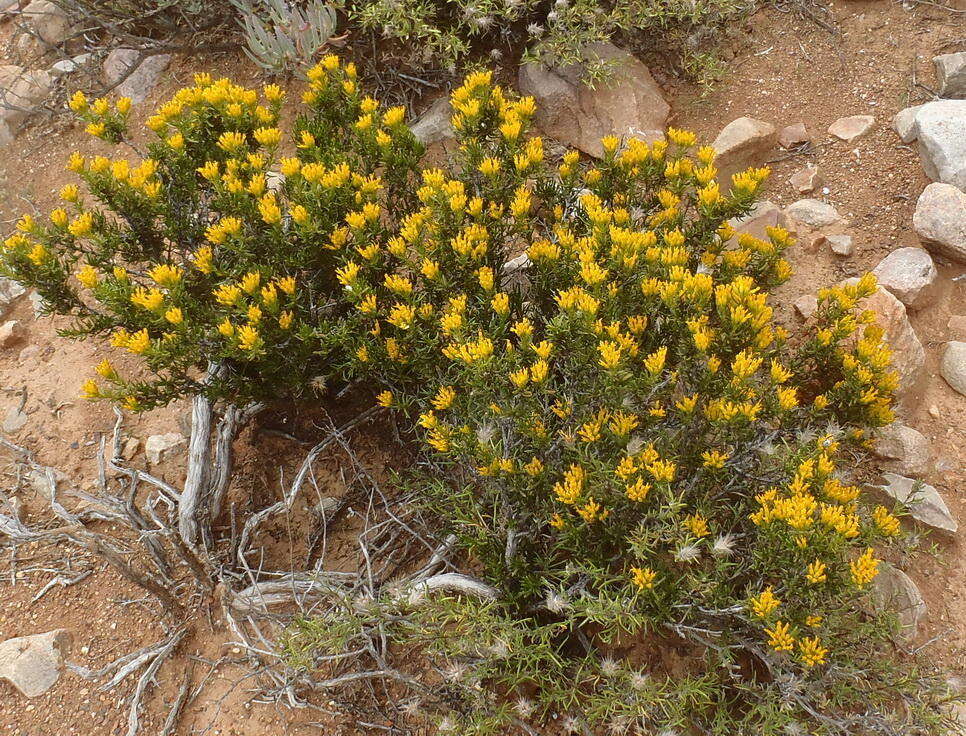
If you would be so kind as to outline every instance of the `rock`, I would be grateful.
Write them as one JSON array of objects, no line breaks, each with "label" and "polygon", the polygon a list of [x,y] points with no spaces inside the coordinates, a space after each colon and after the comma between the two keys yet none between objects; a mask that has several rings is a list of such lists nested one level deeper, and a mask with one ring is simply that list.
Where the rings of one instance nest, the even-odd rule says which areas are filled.
[{"label": "rock", "polygon": [[452,113],[448,97],[440,97],[410,126],[412,132],[418,141],[427,147],[442,140],[455,138],[455,132],[451,123]]},{"label": "rock", "polygon": [[956,391],[961,394],[966,395],[966,342],[956,341],[951,341],[945,344],[940,363],[940,373],[947,383]]},{"label": "rock", "polygon": [[33,290],[28,293],[28,298],[32,305],[33,312],[35,317],[43,316],[46,312],[47,306],[45,301],[41,295]]},{"label": "rock", "polygon": [[947,334],[950,339],[956,341],[966,341],[966,315],[952,315],[947,322]]},{"label": "rock", "polygon": [[961,264],[966,263],[966,193],[952,185],[936,182],[927,186],[918,199],[913,218],[913,227],[927,249]]},{"label": "rock", "polygon": [[35,345],[31,345],[23,348],[18,355],[18,364],[21,365],[37,356],[41,353],[40,347]]},{"label": "rock", "polygon": [[0,327],[0,349],[4,349],[12,347],[24,337],[25,331],[22,325],[17,320],[12,320],[3,323]]},{"label": "rock", "polygon": [[905,505],[913,518],[927,526],[952,533],[957,531],[958,525],[951,515],[948,508],[936,489],[932,486],[907,477],[888,472],[882,475],[887,485],[877,486],[889,496]]},{"label": "rock", "polygon": [[8,639],[0,644],[0,677],[9,681],[26,697],[33,698],[44,694],[54,686],[60,677],[64,662],[64,656],[69,649],[71,642],[71,635],[66,629],[57,629],[49,632]]},{"label": "rock", "polygon": [[344,505],[344,499],[331,496],[325,496],[320,498],[314,507],[315,512],[323,516],[328,516],[338,511]]},{"label": "rock", "polygon": [[3,421],[2,429],[5,434],[15,434],[24,427],[28,420],[27,414],[14,405],[8,409]]},{"label": "rock", "polygon": [[844,141],[851,143],[867,134],[873,128],[876,119],[870,115],[856,115],[838,119],[828,128],[828,132],[832,135]]},{"label": "rock", "polygon": [[919,621],[927,614],[927,607],[918,588],[908,575],[887,562],[880,562],[871,590],[874,604],[881,609],[895,612],[902,630],[901,635],[904,640],[909,641],[917,637]]},{"label": "rock", "polygon": [[811,294],[807,294],[798,298],[793,304],[796,311],[803,319],[807,320],[818,310],[818,301],[816,296]]},{"label": "rock", "polygon": [[105,81],[110,85],[118,84],[113,91],[115,95],[128,97],[136,104],[144,101],[157,83],[162,73],[170,63],[171,56],[166,53],[145,57],[134,71],[129,72],[132,66],[136,65],[141,54],[137,49],[120,48],[112,51],[104,61],[104,71]]},{"label": "rock", "polygon": [[805,167],[797,171],[789,178],[789,182],[798,193],[807,193],[813,191],[823,184],[823,179],[817,166],[810,164]]},{"label": "rock", "polygon": [[920,158],[924,171],[930,179],[952,185],[966,192],[966,100],[937,100],[923,105],[916,113],[914,131],[917,138]]},{"label": "rock", "polygon": [[650,142],[662,137],[670,110],[661,90],[646,66],[631,54],[609,43],[587,44],[582,53],[586,60],[607,62],[610,76],[592,89],[582,82],[578,67],[549,67],[535,62],[522,65],[519,74],[519,86],[522,94],[534,96],[538,107],[534,122],[545,134],[595,157],[603,156],[602,137],[612,135],[623,138],[638,137]]},{"label": "rock", "polygon": [[20,283],[8,278],[0,277],[0,317],[4,314],[14,302],[26,293],[26,290]]},{"label": "rock", "polygon": [[[859,309],[869,309],[875,313],[877,322],[884,332],[884,338],[888,343],[892,351],[892,365],[899,375],[899,387],[897,394],[901,404],[906,408],[913,406],[918,399],[924,376],[925,351],[908,318],[905,305],[881,286],[873,294],[860,302]],[[846,283],[856,281],[850,278]]]},{"label": "rock", "polygon": [[825,237],[831,249],[834,254],[843,257],[851,257],[854,253],[854,244],[851,236],[844,234],[833,234]]},{"label": "rock", "polygon": [[930,473],[933,467],[931,447],[928,439],[915,429],[897,421],[879,430],[874,453],[883,460],[880,464],[883,469],[905,476],[920,476]]},{"label": "rock", "polygon": [[129,437],[124,443],[122,450],[122,457],[126,460],[132,460],[137,454],[140,447],[140,442],[138,438],[133,437]]},{"label": "rock", "polygon": [[50,469],[53,477],[53,489],[51,486],[51,480],[46,471],[40,468],[34,468],[29,470],[26,476],[26,480],[38,498],[42,498],[48,501],[56,497],[58,490],[57,485],[70,481],[68,476],[61,471],[54,469]]},{"label": "rock", "polygon": [[923,105],[918,105],[912,107],[906,108],[897,113],[893,119],[893,127],[899,136],[903,143],[909,143],[915,140],[917,135],[916,124],[916,115]]},{"label": "rock", "polygon": [[814,228],[820,228],[835,224],[841,220],[841,216],[833,206],[816,199],[802,199],[793,203],[786,208],[785,213],[790,219]]},{"label": "rock", "polygon": [[939,95],[944,98],[966,98],[966,51],[935,56],[933,60],[939,85]]},{"label": "rock", "polygon": [[32,0],[21,12],[21,17],[28,22],[34,34],[26,34],[25,38],[29,41],[39,38],[43,45],[41,49],[46,50],[48,46],[58,46],[68,39],[72,33],[71,24],[64,10],[51,0]]},{"label": "rock", "polygon": [[167,434],[153,435],[146,440],[144,448],[147,459],[150,464],[158,464],[166,453],[179,446],[186,443],[185,437],[179,433],[165,433]]},{"label": "rock", "polygon": [[728,186],[733,175],[750,167],[760,167],[765,163],[769,153],[773,150],[777,142],[776,128],[769,123],[748,117],[741,117],[725,126],[711,145],[718,153],[715,163],[719,173],[718,180]]},{"label": "rock", "polygon": [[69,59],[60,60],[50,67],[49,72],[53,78],[59,78],[73,73],[87,64],[91,58],[91,54],[85,53]]},{"label": "rock", "polygon": [[885,288],[911,309],[917,310],[927,306],[935,301],[938,296],[940,285],[938,278],[938,272],[932,259],[928,252],[922,248],[904,247],[896,250],[885,257],[873,270],[881,286]]},{"label": "rock", "polygon": [[803,144],[809,143],[811,139],[804,124],[800,122],[795,124],[784,127],[778,132],[777,141],[780,146],[784,149],[788,149]]},{"label": "rock", "polygon": [[784,227],[786,223],[785,215],[775,203],[767,200],[762,200],[757,202],[746,216],[729,220],[728,224],[734,228],[738,234],[746,233],[754,237],[767,240],[767,227]]},{"label": "rock", "polygon": [[46,71],[29,71],[17,65],[0,65],[0,122],[9,127],[17,126],[27,118],[31,111],[42,104],[50,92],[53,80]]}]

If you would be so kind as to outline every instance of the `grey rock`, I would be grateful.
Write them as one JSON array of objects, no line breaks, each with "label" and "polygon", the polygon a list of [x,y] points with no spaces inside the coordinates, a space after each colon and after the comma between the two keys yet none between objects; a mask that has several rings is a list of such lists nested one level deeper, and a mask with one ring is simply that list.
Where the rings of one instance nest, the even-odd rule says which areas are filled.
[{"label": "grey rock", "polygon": [[539,63],[524,64],[519,71],[519,86],[522,94],[534,96],[538,107],[534,122],[546,135],[595,157],[602,157],[604,152],[600,140],[603,136],[614,135],[622,138],[637,137],[651,142],[662,137],[670,110],[661,90],[646,66],[631,54],[609,43],[588,44],[581,52],[587,61],[602,61],[609,65],[610,77],[591,88],[582,81],[580,69],[573,67],[548,67]]},{"label": "grey rock", "polygon": [[8,278],[0,277],[0,317],[22,296],[26,293],[26,290],[20,283]]},{"label": "grey rock", "polygon": [[927,249],[958,263],[966,263],[966,193],[949,184],[935,182],[926,187],[917,201],[913,219],[913,227]]},{"label": "grey rock", "polygon": [[765,162],[769,154],[776,146],[777,136],[775,127],[769,123],[749,117],[742,117],[731,122],[723,128],[711,146],[719,153],[714,163],[718,170],[718,178],[727,188],[733,175],[750,167],[761,167]]},{"label": "grey rock", "polygon": [[955,533],[958,529],[958,525],[937,490],[932,486],[898,474],[888,472],[883,474],[884,485],[877,486],[892,498],[905,505],[912,517],[923,524],[939,530]]},{"label": "grey rock", "polygon": [[140,448],[140,439],[133,437],[129,437],[124,443],[122,449],[122,457],[126,460],[132,460],[137,454]]},{"label": "grey rock", "polygon": [[802,194],[811,192],[823,184],[824,180],[818,167],[814,164],[810,164],[797,171],[789,178],[789,182],[798,193]]},{"label": "grey rock", "polygon": [[950,387],[961,394],[966,395],[966,342],[956,341],[946,342],[940,361],[940,373]]},{"label": "grey rock", "polygon": [[935,301],[938,296],[940,284],[938,278],[938,273],[932,258],[925,249],[912,247],[904,247],[896,250],[886,256],[873,270],[880,285],[888,290],[909,308],[915,310],[928,306]]},{"label": "grey rock", "polygon": [[85,66],[91,60],[91,54],[85,53],[69,59],[64,59],[57,62],[50,67],[49,72],[52,77],[58,78],[66,76],[74,73]]},{"label": "grey rock", "polygon": [[44,694],[54,686],[60,677],[64,662],[64,655],[68,652],[71,642],[71,635],[64,629],[58,629],[49,632],[14,638],[0,643],[0,677],[9,681],[26,697],[33,698]]},{"label": "grey rock", "polygon": [[807,320],[818,310],[818,301],[816,296],[811,294],[807,294],[798,298],[793,304],[794,308],[801,318]]},{"label": "grey rock", "polygon": [[879,430],[874,452],[883,461],[879,463],[883,469],[903,476],[920,476],[928,474],[933,469],[931,445],[928,439],[915,429],[897,421]]},{"label": "grey rock", "polygon": [[811,138],[804,124],[800,122],[784,127],[778,132],[777,141],[780,146],[784,149],[789,149],[796,146],[810,142]]},{"label": "grey rock", "polygon": [[4,349],[12,347],[22,340],[25,334],[23,326],[17,320],[11,320],[3,323],[0,327],[0,349]]},{"label": "grey rock", "polygon": [[887,562],[879,562],[878,573],[872,584],[872,597],[875,605],[881,609],[894,612],[900,624],[902,638],[908,642],[918,635],[918,626],[921,620],[927,613],[927,606],[917,586],[907,574]]},{"label": "grey rock", "polygon": [[950,184],[966,192],[966,100],[937,100],[923,105],[915,115],[915,130],[921,163],[926,174],[932,180]]},{"label": "grey rock", "polygon": [[873,127],[875,123],[875,118],[870,115],[855,115],[841,118],[837,120],[828,128],[828,132],[832,135],[844,141],[851,143],[867,134]]},{"label": "grey rock", "polygon": [[46,303],[42,296],[36,291],[33,290],[28,293],[28,298],[31,303],[35,317],[40,317],[46,312]]},{"label": "grey rock", "polygon": [[16,126],[25,120],[31,112],[42,104],[50,92],[53,80],[46,71],[28,70],[16,65],[0,65],[0,121],[10,128]]},{"label": "grey rock", "polygon": [[441,97],[434,102],[410,127],[417,140],[425,146],[428,146],[446,139],[455,139],[455,132],[451,123],[452,112],[448,97]]},{"label": "grey rock", "polygon": [[835,207],[816,199],[802,199],[793,203],[786,208],[785,213],[790,219],[813,228],[820,228],[839,223],[841,217]]},{"label": "grey rock", "polygon": [[104,61],[104,71],[105,81],[110,85],[118,84],[114,90],[115,95],[129,97],[135,105],[144,101],[156,85],[162,73],[170,63],[171,56],[167,54],[159,54],[144,58],[134,71],[129,73],[131,67],[137,65],[141,52],[134,49],[120,48],[112,51]]},{"label": "grey rock", "polygon": [[28,420],[27,414],[14,405],[8,409],[3,421],[2,429],[5,434],[14,434],[20,431],[24,427]]},{"label": "grey rock", "polygon": [[966,52],[959,52],[937,56],[932,59],[935,66],[940,96],[946,98],[966,98]]},{"label": "grey rock", "polygon": [[915,140],[918,134],[916,127],[916,115],[923,105],[919,105],[906,108],[896,114],[893,119],[893,127],[903,143],[909,143]]},{"label": "grey rock", "polygon": [[150,464],[158,464],[169,451],[186,443],[186,439],[181,433],[172,433],[153,435],[147,438],[144,446],[146,458]]},{"label": "grey rock", "polygon": [[21,17],[28,22],[35,35],[45,44],[52,46],[58,46],[70,37],[72,31],[70,22],[63,9],[50,0],[32,0],[21,12]]},{"label": "grey rock", "polygon": [[851,257],[854,253],[855,249],[853,240],[851,236],[846,234],[834,234],[826,236],[826,239],[832,252],[841,257]]}]

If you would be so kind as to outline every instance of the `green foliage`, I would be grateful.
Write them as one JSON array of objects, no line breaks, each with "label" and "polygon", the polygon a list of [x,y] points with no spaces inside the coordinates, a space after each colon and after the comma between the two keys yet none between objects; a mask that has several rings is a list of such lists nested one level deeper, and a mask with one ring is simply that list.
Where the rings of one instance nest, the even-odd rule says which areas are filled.
[{"label": "green foliage", "polygon": [[282,73],[305,70],[314,63],[316,56],[334,34],[336,23],[336,13],[330,5],[320,0],[312,0],[301,7],[282,0],[257,0],[257,4],[252,0],[229,0],[239,11],[241,25],[244,31],[247,55],[264,70],[273,73]]}]

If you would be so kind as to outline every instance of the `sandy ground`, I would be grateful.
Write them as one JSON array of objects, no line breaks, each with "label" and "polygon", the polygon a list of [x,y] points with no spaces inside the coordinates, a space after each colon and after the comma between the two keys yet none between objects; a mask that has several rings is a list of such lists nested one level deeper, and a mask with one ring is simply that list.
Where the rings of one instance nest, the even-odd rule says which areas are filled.
[{"label": "sandy ground", "polygon": [[[790,254],[797,275],[779,294],[785,308],[800,295],[868,270],[896,247],[918,244],[911,225],[915,201],[925,184],[915,151],[900,142],[888,123],[899,109],[928,99],[928,90],[913,84],[913,72],[925,88],[933,84],[932,55],[966,49],[963,18],[929,5],[902,6],[885,0],[837,3],[831,8],[841,33],[833,36],[809,21],[772,9],[757,13],[735,36],[727,76],[706,96],[697,87],[666,79],[675,125],[694,129],[709,141],[729,121],[745,114],[781,126],[803,122],[814,140],[810,153],[775,157],[768,197],[782,206],[800,198],[786,183],[790,175],[810,161],[820,166],[829,193],[817,194],[840,209],[857,246],[854,256],[843,260],[824,249],[812,254],[797,245]],[[24,544],[12,558],[0,559],[0,640],[64,626],[74,634],[71,661],[93,669],[162,636],[142,592],[90,558],[70,550],[35,549]],[[77,400],[78,386],[101,356],[100,344],[69,342],[56,337],[57,322],[34,319],[30,302],[23,300],[4,318],[21,320],[28,332],[21,344],[0,351],[0,420],[22,404],[28,422],[6,438],[35,452],[39,462],[60,468],[78,488],[96,480],[98,440],[114,425],[110,408]],[[320,714],[252,702],[254,681],[239,679],[246,670],[223,644],[228,636],[214,609],[161,674],[158,689],[147,699],[143,733],[160,733],[163,718],[186,672],[205,692],[190,704],[177,733],[246,736],[269,733],[319,733]],[[966,314],[966,281],[953,281],[964,269],[940,263],[944,291],[938,303],[910,317],[926,349],[929,378],[923,401],[904,419],[932,440],[939,470],[924,480],[934,483],[958,518],[966,521],[963,459],[966,455],[966,398],[953,392],[935,372],[950,314]],[[130,680],[107,692],[69,672],[49,694],[29,702],[0,682],[0,736],[125,734]],[[21,212],[47,209],[65,180],[63,166],[71,151],[107,153],[106,148],[63,120],[39,123],[0,153],[0,230],[7,230]],[[931,611],[919,639],[938,638],[931,655],[953,675],[966,675],[965,565],[962,544],[955,539],[935,537],[936,554],[919,554],[906,568],[922,589]],[[257,509],[277,498],[277,480],[266,471],[265,458],[295,459],[300,447],[261,433],[241,439],[239,477],[234,493],[239,503]],[[126,422],[125,434],[142,440],[154,433],[177,431],[184,425],[185,407],[176,405]],[[868,136],[848,146],[825,132],[837,117],[874,114],[877,124]],[[196,60],[178,60],[136,116],[141,117],[201,68]],[[55,587],[34,603],[32,598],[69,560],[71,571],[94,570],[89,577],[71,587]],[[207,65],[214,73],[230,73],[244,83],[256,80],[254,70],[243,59],[222,57]],[[273,541],[275,554],[298,555],[292,536],[279,530]],[[20,493],[28,520],[41,513],[42,503],[29,489]],[[20,488],[13,462],[5,463],[7,492]],[[335,466],[320,476],[329,479],[326,494],[340,495]],[[163,463],[152,471],[178,482],[179,468]],[[375,468],[386,459],[375,448],[367,457]],[[362,447],[377,447],[379,436],[361,437]],[[325,733],[342,732],[329,721]],[[145,466],[143,451],[132,464]]]}]

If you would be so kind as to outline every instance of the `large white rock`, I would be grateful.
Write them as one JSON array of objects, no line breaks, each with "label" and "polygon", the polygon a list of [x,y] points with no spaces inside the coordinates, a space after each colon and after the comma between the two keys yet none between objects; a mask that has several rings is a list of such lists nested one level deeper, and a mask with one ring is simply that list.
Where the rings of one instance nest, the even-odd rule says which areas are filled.
[{"label": "large white rock", "polygon": [[927,606],[918,588],[908,575],[887,562],[880,562],[877,575],[872,584],[872,596],[875,603],[880,609],[894,612],[901,627],[901,637],[908,642],[917,636],[919,623],[927,612]]},{"label": "large white rock", "polygon": [[37,47],[37,51],[44,51],[50,46],[58,46],[70,37],[72,30],[70,22],[64,10],[51,0],[32,0],[21,12],[22,18],[27,21],[32,32],[24,35],[19,44],[22,50],[29,51],[33,41],[39,39],[41,45]]},{"label": "large white rock", "polygon": [[760,200],[754,204],[751,210],[746,216],[729,220],[729,224],[735,229],[736,234],[745,233],[764,240],[768,239],[767,231],[768,227],[784,227],[787,219],[779,206],[768,200]]},{"label": "large white rock", "polygon": [[827,130],[830,134],[846,142],[851,143],[866,135],[871,130],[875,123],[875,116],[867,115],[855,115],[837,119]]},{"label": "large white rock", "polygon": [[893,127],[899,136],[903,143],[908,143],[914,141],[917,135],[916,127],[916,116],[922,105],[918,105],[911,107],[905,108],[897,113],[893,119]]},{"label": "large white rock", "polygon": [[820,200],[810,198],[796,201],[786,208],[785,213],[790,219],[813,228],[820,228],[832,225],[840,221],[841,217],[835,207]]},{"label": "large white rock", "polygon": [[905,476],[921,476],[930,472],[933,466],[931,446],[928,439],[915,429],[897,421],[879,430],[874,451],[881,460],[880,464],[883,469]]},{"label": "large white rock", "polygon": [[0,123],[10,127],[16,126],[28,117],[33,110],[42,104],[49,94],[53,81],[48,72],[37,70],[27,70],[17,65],[0,65]]},{"label": "large white rock", "polygon": [[966,192],[966,100],[937,100],[923,105],[916,113],[914,130],[918,143],[920,158],[924,171],[930,179],[953,185]]},{"label": "large white rock", "polygon": [[932,59],[936,70],[940,96],[946,98],[966,98],[966,52],[959,52],[937,56]]},{"label": "large white rock", "polygon": [[112,91],[114,95],[128,97],[136,104],[144,101],[156,85],[162,73],[170,63],[171,56],[167,54],[157,54],[146,57],[138,64],[141,52],[134,49],[118,48],[109,53],[103,64],[105,81],[110,85],[116,85]]},{"label": "large white rock", "polygon": [[884,473],[883,478],[886,484],[877,486],[890,497],[906,505],[911,516],[918,521],[928,526],[952,533],[957,531],[958,525],[938,491],[932,486],[910,478],[892,473]]},{"label": "large white rock", "polygon": [[10,639],[0,643],[0,677],[9,681],[26,697],[33,698],[44,694],[56,684],[62,672],[64,655],[69,648],[71,641],[70,633],[63,629],[58,629],[49,632]]},{"label": "large white rock", "polygon": [[938,295],[939,288],[938,273],[932,258],[925,249],[913,247],[904,247],[896,250],[886,256],[873,270],[880,285],[888,290],[910,309],[920,309],[934,302]]},{"label": "large white rock", "polygon": [[748,117],[741,117],[731,122],[724,127],[711,145],[718,153],[715,163],[718,172],[718,178],[725,190],[730,186],[731,178],[734,174],[750,167],[761,167],[766,163],[768,156],[774,149],[777,143],[777,133],[775,127],[767,122]]},{"label": "large white rock", "polygon": [[573,67],[548,67],[540,63],[523,64],[519,73],[519,87],[523,94],[533,96],[538,104],[534,122],[545,134],[595,157],[603,156],[602,137],[613,135],[624,138],[636,137],[651,141],[662,137],[670,110],[661,90],[644,64],[631,54],[607,42],[586,45],[582,52],[585,59],[603,61],[609,65],[609,77],[591,88],[582,81],[580,69]]},{"label": "large white rock", "polygon": [[949,385],[960,394],[966,395],[966,342],[951,341],[945,344],[940,363],[940,373]]},{"label": "large white rock", "polygon": [[158,464],[169,451],[177,447],[186,443],[185,437],[179,433],[165,433],[167,434],[153,435],[148,438],[145,443],[145,454],[150,464]]},{"label": "large white rock", "polygon": [[926,187],[918,199],[913,218],[913,226],[916,232],[930,251],[959,263],[966,263],[966,192],[948,184],[934,182]]}]

